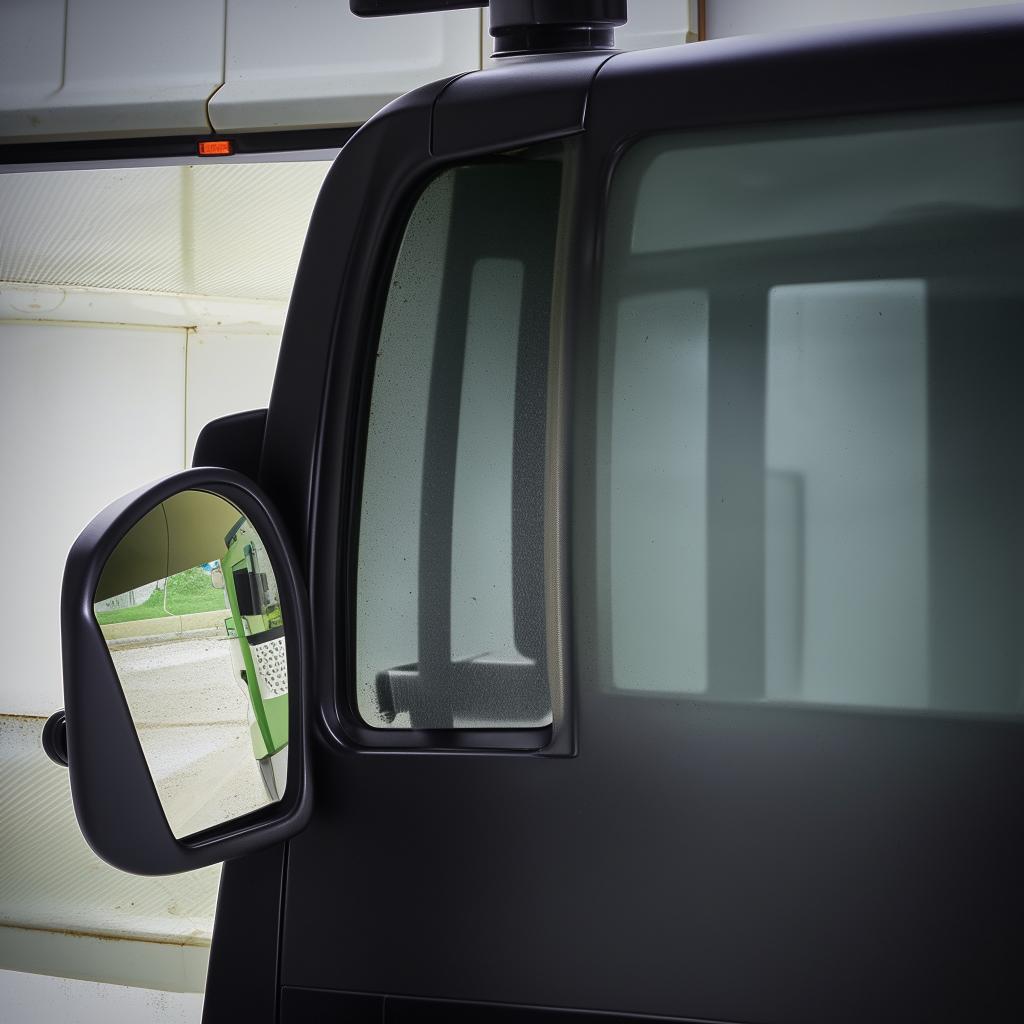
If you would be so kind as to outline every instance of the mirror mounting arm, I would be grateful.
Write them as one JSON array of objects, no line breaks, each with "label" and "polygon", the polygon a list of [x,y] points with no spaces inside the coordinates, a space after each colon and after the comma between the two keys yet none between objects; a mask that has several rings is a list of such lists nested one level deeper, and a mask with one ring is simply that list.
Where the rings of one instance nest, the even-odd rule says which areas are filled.
[{"label": "mirror mounting arm", "polygon": [[254,481],[258,480],[268,410],[264,408],[219,417],[207,423],[202,429],[197,439],[192,461],[193,467],[208,466],[220,467],[236,471]]},{"label": "mirror mounting arm", "polygon": [[44,725],[41,736],[41,742],[45,753],[56,764],[67,769],[69,764],[67,742],[67,729],[66,718],[64,709],[60,709],[49,717]]}]

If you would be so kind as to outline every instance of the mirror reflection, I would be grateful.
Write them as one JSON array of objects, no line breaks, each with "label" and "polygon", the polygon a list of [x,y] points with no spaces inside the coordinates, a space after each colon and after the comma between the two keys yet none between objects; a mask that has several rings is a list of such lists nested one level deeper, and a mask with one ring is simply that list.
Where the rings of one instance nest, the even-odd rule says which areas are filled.
[{"label": "mirror reflection", "polygon": [[288,690],[285,631],[276,577],[266,547],[250,521],[234,505],[217,495],[192,489],[173,496],[146,515],[120,542],[105,566],[94,599],[94,613],[107,644],[171,831],[179,838],[228,821],[279,799],[285,790],[288,731]]}]

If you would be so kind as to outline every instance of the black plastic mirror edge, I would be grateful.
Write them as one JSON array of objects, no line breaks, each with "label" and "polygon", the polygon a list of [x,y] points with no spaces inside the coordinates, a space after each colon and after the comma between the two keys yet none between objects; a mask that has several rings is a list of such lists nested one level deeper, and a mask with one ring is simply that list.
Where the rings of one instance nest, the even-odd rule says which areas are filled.
[{"label": "black plastic mirror edge", "polygon": [[[68,754],[73,802],[80,827],[93,852],[116,868],[138,874],[171,874],[250,854],[296,834],[308,822],[312,809],[308,715],[313,667],[308,599],[291,545],[269,500],[251,480],[232,470],[204,467],[173,474],[118,499],[97,515],[76,540],[67,559],[61,597],[62,650]],[[165,816],[105,641],[93,613],[93,599],[102,569],[113,550],[138,519],[168,497],[188,489],[208,491],[233,503],[250,519],[266,546],[275,567],[288,634],[289,710],[288,781],[283,799],[242,817],[182,839],[174,838]]]}]

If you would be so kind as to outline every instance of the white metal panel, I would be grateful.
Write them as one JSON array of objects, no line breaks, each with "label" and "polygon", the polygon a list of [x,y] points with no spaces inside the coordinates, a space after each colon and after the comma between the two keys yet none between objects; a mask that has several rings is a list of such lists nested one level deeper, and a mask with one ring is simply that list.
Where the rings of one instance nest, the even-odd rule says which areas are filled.
[{"label": "white metal panel", "polygon": [[59,619],[60,583],[68,549],[84,525],[110,501],[154,478],[184,468],[184,331],[2,322],[0,326],[0,454],[0,562],[11,585],[0,588],[0,620],[6,624],[8,642],[4,666],[3,710],[11,714],[47,715],[63,705]]},{"label": "white metal panel", "polygon": [[[0,992],[4,992],[4,971],[26,972],[121,986],[133,986],[163,993],[201,993],[205,992],[211,945],[188,944],[56,930],[0,926]],[[119,904],[124,884],[123,874],[115,882],[106,898],[113,905]],[[208,895],[209,917],[212,923],[219,879],[219,865]],[[149,885],[158,891],[164,890],[166,900],[168,887],[162,879],[148,878]],[[72,1018],[60,1013],[43,1019],[64,1024]],[[77,830],[78,826],[72,813],[68,827]],[[20,1024],[24,1024],[23,1018],[13,1017]]]},{"label": "white metal panel", "polygon": [[[78,826],[71,800],[68,771],[52,763],[42,750],[40,738],[43,720],[0,716],[0,765],[5,783],[0,789],[0,810],[5,825],[0,837],[0,969],[47,970],[46,956],[53,956],[51,970],[66,970],[70,976],[135,984],[177,991],[200,991],[204,980],[221,867],[217,865],[168,877],[132,876],[105,863],[89,848]],[[105,936],[171,947],[146,956],[129,944],[121,946],[121,956],[110,956],[111,949],[91,950],[89,944],[61,944],[35,937],[46,931],[83,936]]]},{"label": "white metal panel", "polygon": [[691,23],[691,4],[684,0],[634,0],[628,6],[628,20],[626,25],[616,31],[616,44],[620,49],[635,50],[681,44],[687,41],[687,34],[691,31],[697,33],[696,19]]},{"label": "white metal panel", "polygon": [[13,136],[31,135],[39,130],[34,111],[45,104],[47,97],[59,90],[63,77],[65,25],[65,0],[5,0],[0,5],[0,136]]},{"label": "white metal panel", "polygon": [[203,997],[198,994],[171,994],[123,985],[107,985],[9,972],[0,975],[0,985],[6,1019],[17,1024],[52,1024],[56,1021],[66,1024],[108,1024],[112,1021],[124,1021],[133,1024],[201,1024]]},{"label": "white metal panel", "polygon": [[299,257],[316,198],[331,164],[326,161],[289,163],[204,165],[192,168],[193,190],[191,215],[194,252],[194,285],[183,290],[199,294],[285,301],[290,297]]},{"label": "white metal panel", "polygon": [[281,340],[280,333],[247,334],[199,331],[189,332],[187,370],[187,458],[190,464],[198,434],[207,423],[220,416],[268,406]]},{"label": "white metal panel", "polygon": [[215,129],[222,132],[283,127],[311,127],[360,124],[393,98],[418,86],[480,66],[479,11],[473,10],[369,19],[355,18],[345,0],[228,0],[226,82],[209,103],[209,117]]},{"label": "white metal panel", "polygon": [[0,174],[0,207],[4,228],[0,241],[0,279],[24,283],[152,290],[185,291],[181,265],[186,167],[140,167],[111,170],[70,170]]},{"label": "white metal panel", "polygon": [[790,30],[809,26],[886,17],[999,5],[1015,0],[816,0],[813,4],[805,0],[706,0],[707,39],[730,36]]},{"label": "white metal panel", "polygon": [[[4,136],[41,139],[162,135],[209,132],[205,103],[223,80],[224,0],[67,0],[66,39],[62,12],[50,2],[34,4],[27,13],[27,0],[20,0],[14,16],[5,9],[0,14],[0,36],[9,36],[8,24],[38,42],[32,45],[46,60],[29,77],[46,86],[53,82],[53,35],[59,26],[64,49],[63,74],[53,88],[16,91],[4,100],[0,131]],[[29,58],[23,55],[9,73],[20,78]],[[9,39],[3,51],[17,44]]]},{"label": "white metal panel", "polygon": [[215,329],[221,333],[282,333],[288,304],[282,300],[260,300],[62,287],[12,284],[0,281],[0,320],[53,321]]},{"label": "white metal panel", "polygon": [[[67,770],[54,765],[43,752],[40,739],[43,720],[0,715],[0,769],[5,783],[0,788],[0,814],[4,825],[0,841],[0,969],[59,972],[74,977],[177,991],[203,991],[221,866],[217,865],[172,876],[149,877],[126,874],[100,860],[83,839],[74,813]],[[109,937],[103,946],[89,940],[96,935]]]},{"label": "white metal panel", "polygon": [[324,160],[264,163],[223,163],[0,173],[0,281],[35,285],[217,296],[283,302],[289,296],[312,208],[330,163]]}]

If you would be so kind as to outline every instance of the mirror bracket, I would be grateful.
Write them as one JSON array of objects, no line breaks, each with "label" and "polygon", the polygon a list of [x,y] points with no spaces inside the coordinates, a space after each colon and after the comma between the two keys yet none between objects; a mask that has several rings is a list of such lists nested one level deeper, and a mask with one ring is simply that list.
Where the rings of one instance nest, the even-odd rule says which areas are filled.
[{"label": "mirror bracket", "polygon": [[68,768],[68,755],[66,718],[64,710],[60,709],[52,714],[44,724],[41,736],[41,742],[45,753],[56,764],[64,768]]},{"label": "mirror bracket", "polygon": [[197,439],[192,461],[193,467],[212,466],[232,469],[254,480],[258,478],[268,411],[264,408],[220,417],[210,421],[202,428]]}]

